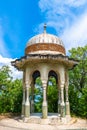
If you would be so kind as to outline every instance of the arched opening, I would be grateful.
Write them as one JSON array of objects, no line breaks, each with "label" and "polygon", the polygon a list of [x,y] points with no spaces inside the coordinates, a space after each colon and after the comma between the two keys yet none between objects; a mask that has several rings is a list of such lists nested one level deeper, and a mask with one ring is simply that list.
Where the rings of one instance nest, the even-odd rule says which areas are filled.
[{"label": "arched opening", "polygon": [[48,75],[48,81],[47,94],[48,108],[48,112],[51,113],[58,113],[58,77],[55,71],[51,70]]},{"label": "arched opening", "polygon": [[41,113],[42,111],[42,86],[41,88],[42,85],[40,77],[40,73],[37,69],[32,75],[32,77],[33,81],[32,79],[33,83],[31,86],[31,113]]}]

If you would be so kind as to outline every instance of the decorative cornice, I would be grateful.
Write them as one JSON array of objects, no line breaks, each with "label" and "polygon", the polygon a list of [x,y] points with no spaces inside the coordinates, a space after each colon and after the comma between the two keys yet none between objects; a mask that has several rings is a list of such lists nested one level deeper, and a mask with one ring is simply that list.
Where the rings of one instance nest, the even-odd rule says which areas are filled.
[{"label": "decorative cornice", "polygon": [[13,66],[20,70],[23,69],[23,65],[28,62],[31,62],[32,59],[32,62],[37,60],[42,61],[44,62],[45,60],[52,61],[55,63],[55,61],[63,62],[64,63],[68,65],[69,66],[70,65],[71,66],[70,69],[71,69],[76,66],[79,62],[79,61],[72,58],[70,58],[67,56],[65,56],[61,54],[54,54],[56,55],[50,54],[30,54],[26,55],[20,58],[21,59],[16,59],[16,60],[11,62],[12,66]]}]

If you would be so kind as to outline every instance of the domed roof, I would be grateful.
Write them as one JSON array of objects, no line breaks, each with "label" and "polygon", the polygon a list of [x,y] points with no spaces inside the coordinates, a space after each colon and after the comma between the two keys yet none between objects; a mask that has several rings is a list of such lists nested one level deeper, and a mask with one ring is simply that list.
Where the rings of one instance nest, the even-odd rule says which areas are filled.
[{"label": "domed roof", "polygon": [[63,43],[61,39],[58,37],[54,35],[46,33],[46,25],[44,25],[44,32],[41,34],[39,34],[35,36],[30,39],[29,40],[27,43],[25,51],[25,54],[34,53],[35,54],[40,53],[43,54],[41,53],[46,54],[52,53],[57,54],[61,54],[65,55],[65,48]]},{"label": "domed roof", "polygon": [[42,34],[37,35],[33,37],[30,39],[29,40],[27,44],[27,47],[31,45],[39,43],[43,43],[50,44],[51,43],[60,45],[64,47],[62,40],[57,37],[57,36],[50,34],[46,33],[42,33]]}]

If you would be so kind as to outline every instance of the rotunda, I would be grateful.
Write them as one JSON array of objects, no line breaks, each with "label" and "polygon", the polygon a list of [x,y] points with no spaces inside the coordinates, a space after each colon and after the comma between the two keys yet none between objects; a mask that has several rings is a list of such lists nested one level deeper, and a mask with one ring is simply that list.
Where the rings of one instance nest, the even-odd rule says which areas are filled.
[{"label": "rotunda", "polygon": [[[49,76],[54,76],[56,79],[56,83],[58,87],[58,108],[56,116],[62,120],[64,119],[68,119],[69,116],[70,118],[70,109],[68,95],[68,89],[69,81],[68,70],[73,68],[74,66],[78,64],[78,61],[71,59],[67,56],[66,57],[66,53],[64,45],[61,39],[54,35],[46,33],[46,25],[44,25],[44,32],[41,34],[35,36],[28,40],[25,50],[25,56],[24,56],[19,59],[14,60],[16,61],[12,61],[12,65],[18,69],[18,70],[23,71],[23,93],[22,112],[22,117],[24,117],[24,119],[30,119],[32,115],[33,112],[34,114],[34,89],[35,79],[39,76],[41,80],[42,84],[43,92],[42,113],[42,118],[47,119],[48,117],[48,112],[47,93],[47,85],[49,78]],[[30,87],[32,92],[32,97],[30,101],[29,95],[29,91]],[[64,97],[66,97],[65,99],[64,101]],[[65,94],[64,92],[65,89]]]}]

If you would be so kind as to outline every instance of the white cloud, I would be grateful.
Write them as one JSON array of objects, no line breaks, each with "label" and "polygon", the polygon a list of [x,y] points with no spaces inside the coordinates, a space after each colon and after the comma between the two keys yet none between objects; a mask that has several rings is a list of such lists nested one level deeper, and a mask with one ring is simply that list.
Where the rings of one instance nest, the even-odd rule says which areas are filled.
[{"label": "white cloud", "polygon": [[67,3],[65,0],[65,3],[69,5],[74,7],[78,7],[83,5],[87,3],[87,0],[67,0]]},{"label": "white cloud", "polygon": [[72,47],[85,46],[83,45],[87,44],[87,13],[85,13],[77,19],[73,24],[71,27],[66,28],[61,36],[60,36],[63,40],[66,46],[66,48],[67,50],[71,48]]},{"label": "white cloud", "polygon": [[18,71],[17,69],[12,66],[11,65],[11,61],[15,60],[16,59],[2,57],[0,54],[0,68],[4,65],[8,65],[9,66],[11,71],[12,71],[12,74],[11,74],[14,80],[17,78],[19,79],[22,78],[22,72]]},{"label": "white cloud", "polygon": [[[54,28],[56,31],[56,32],[60,38],[62,38],[63,41],[65,45],[66,49],[67,50],[73,48],[71,47],[84,46],[86,43],[87,45],[87,0],[69,0],[65,1],[59,0],[40,0],[39,2],[39,6],[41,10],[41,12],[43,12],[45,16],[45,22],[46,22],[48,26],[53,28],[54,26]],[[42,23],[41,23],[39,27],[40,29]]]},{"label": "white cloud", "polygon": [[51,9],[54,10],[57,8],[58,10],[62,10],[58,12],[62,12],[61,11],[63,12],[63,9],[65,6],[70,7],[68,6],[75,7],[79,7],[85,5],[87,2],[87,0],[63,0],[65,1],[61,0],[40,0],[39,2],[39,6],[42,12],[46,11]]}]

